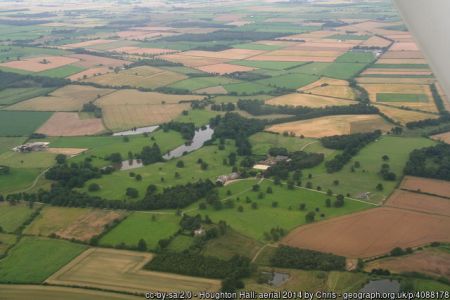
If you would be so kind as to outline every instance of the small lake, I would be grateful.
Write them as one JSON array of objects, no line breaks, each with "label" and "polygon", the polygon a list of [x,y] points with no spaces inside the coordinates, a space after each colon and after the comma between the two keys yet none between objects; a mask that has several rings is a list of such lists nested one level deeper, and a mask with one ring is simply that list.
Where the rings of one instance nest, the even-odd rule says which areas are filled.
[{"label": "small lake", "polygon": [[141,160],[134,159],[132,160],[128,160],[122,161],[121,165],[120,166],[120,170],[122,171],[126,170],[130,170],[142,167],[144,166]]},{"label": "small lake", "polygon": [[271,279],[268,280],[267,283],[272,286],[278,287],[285,283],[290,277],[290,275],[286,273],[272,272],[263,272],[263,274],[270,276],[271,276]]},{"label": "small lake", "polygon": [[125,136],[136,135],[146,133],[150,133],[156,130],[159,126],[149,126],[147,127],[143,127],[121,132],[113,133],[113,136]]},{"label": "small lake", "polygon": [[187,153],[194,151],[200,148],[204,145],[204,143],[212,139],[212,136],[214,132],[214,130],[208,126],[204,129],[200,129],[196,131],[192,141],[188,144],[183,145],[170,151],[163,156],[163,159],[168,160],[180,157]]},{"label": "small lake", "polygon": [[367,283],[359,292],[366,293],[376,292],[385,293],[396,293],[400,291],[400,282],[396,280],[384,279],[380,280],[372,280]]}]

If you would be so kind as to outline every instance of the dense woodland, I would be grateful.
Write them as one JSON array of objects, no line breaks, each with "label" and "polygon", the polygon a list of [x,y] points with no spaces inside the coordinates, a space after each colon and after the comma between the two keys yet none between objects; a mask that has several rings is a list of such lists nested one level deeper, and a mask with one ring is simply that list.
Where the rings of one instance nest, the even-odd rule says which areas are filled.
[{"label": "dense woodland", "polygon": [[405,174],[415,176],[433,178],[446,180],[450,180],[450,145],[446,144],[438,144],[438,145],[421,149],[417,149],[412,152],[406,165],[405,170]]}]

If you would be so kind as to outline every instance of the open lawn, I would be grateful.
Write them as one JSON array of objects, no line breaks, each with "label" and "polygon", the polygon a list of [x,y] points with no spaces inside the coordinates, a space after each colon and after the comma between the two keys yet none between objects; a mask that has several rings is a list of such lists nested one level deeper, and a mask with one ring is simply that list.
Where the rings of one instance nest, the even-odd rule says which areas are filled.
[{"label": "open lawn", "polygon": [[0,111],[0,136],[27,136],[32,133],[48,119],[53,114],[49,112],[20,112],[4,111]]},{"label": "open lawn", "polygon": [[11,205],[5,202],[2,203],[0,203],[0,227],[2,227],[5,232],[12,233],[16,231],[30,216],[38,207],[37,205],[31,209],[26,203],[22,202],[15,205]]},{"label": "open lawn", "polygon": [[220,281],[216,280],[185,276],[180,275],[142,270],[143,266],[152,259],[153,254],[109,249],[93,248],[83,253],[48,279],[46,282],[52,284],[88,287],[96,289],[109,290],[133,293],[144,293],[149,291],[156,291],[167,292],[176,290],[180,291],[184,290],[189,291],[217,291],[220,287]]},{"label": "open lawn", "polygon": [[[387,198],[397,185],[403,174],[403,169],[406,163],[409,154],[412,150],[433,145],[433,141],[425,138],[409,138],[384,136],[377,141],[370,144],[360,151],[341,171],[331,174],[327,173],[323,165],[304,171],[312,174],[312,179],[309,179],[312,183],[314,187],[321,186],[323,190],[330,189],[337,193],[347,194],[348,193],[353,197],[361,197],[365,198],[365,194],[368,193],[368,199],[372,202],[378,203]],[[387,162],[390,166],[390,170],[397,175],[397,180],[393,181],[384,181],[379,174],[380,168],[383,163],[382,156],[386,155],[390,158]],[[351,167],[357,160],[360,164],[360,168],[355,168],[355,172],[351,172]],[[375,188],[378,183],[382,183],[384,190],[380,191]],[[337,186],[333,184],[334,180],[340,180]]]},{"label": "open lawn", "polygon": [[134,212],[105,235],[100,241],[100,245],[113,247],[122,244],[132,247],[136,247],[140,239],[144,239],[146,241],[148,249],[155,250],[159,248],[158,242],[159,240],[168,238],[175,234],[180,227],[179,222],[181,218],[174,213],[160,214],[156,213]]},{"label": "open lawn", "polygon": [[[234,208],[224,208],[220,210],[216,210],[210,207],[206,210],[199,212],[210,217],[215,222],[222,220],[226,220],[227,224],[236,231],[244,235],[257,240],[264,241],[264,233],[269,232],[273,228],[280,227],[287,231],[291,230],[298,226],[306,223],[305,216],[307,212],[319,210],[316,214],[316,220],[322,220],[366,209],[373,206],[360,202],[347,199],[343,208],[326,208],[325,201],[328,198],[332,198],[323,193],[315,191],[297,188],[290,190],[285,186],[277,186],[269,180],[264,180],[260,185],[260,189],[264,194],[264,199],[258,199],[258,192],[252,191],[252,186],[256,184],[258,180],[243,180],[226,186],[220,189],[220,199],[233,199]],[[270,186],[274,192],[272,194],[266,193],[266,189]],[[305,210],[300,210],[299,207],[301,203],[305,204]],[[253,201],[257,204],[257,210],[251,207]],[[243,207],[242,213],[237,210],[239,206]],[[277,207],[273,207],[273,202],[277,202]],[[247,196],[251,201],[247,204]],[[228,195],[229,190],[232,196]]]},{"label": "open lawn", "polygon": [[0,282],[5,283],[41,283],[56,271],[69,262],[87,248],[85,245],[76,244],[65,241],[31,237],[22,237],[19,243],[15,245],[4,259],[0,260]]},{"label": "open lawn", "polygon": [[42,96],[46,95],[54,90],[53,88],[48,88],[32,87],[30,88],[8,88],[0,91],[0,105],[9,105],[14,104],[18,102],[36,97]]}]

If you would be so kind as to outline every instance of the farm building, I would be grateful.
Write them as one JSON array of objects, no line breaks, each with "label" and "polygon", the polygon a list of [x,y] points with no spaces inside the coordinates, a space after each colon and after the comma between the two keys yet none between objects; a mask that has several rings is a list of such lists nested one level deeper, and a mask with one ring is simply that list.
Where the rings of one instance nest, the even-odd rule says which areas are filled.
[{"label": "farm building", "polygon": [[47,142],[35,142],[33,143],[27,143],[13,148],[13,151],[23,153],[34,152],[39,151],[43,151],[47,150],[49,143]]},{"label": "farm building", "polygon": [[261,170],[266,170],[270,167],[277,164],[278,163],[284,161],[289,161],[289,160],[288,156],[276,155],[278,156],[270,156],[264,160],[259,162],[253,166],[254,169]]},{"label": "farm building", "polygon": [[239,173],[234,172],[228,175],[223,175],[219,176],[216,180],[216,183],[222,184],[222,185],[229,181],[237,179],[240,177]]}]

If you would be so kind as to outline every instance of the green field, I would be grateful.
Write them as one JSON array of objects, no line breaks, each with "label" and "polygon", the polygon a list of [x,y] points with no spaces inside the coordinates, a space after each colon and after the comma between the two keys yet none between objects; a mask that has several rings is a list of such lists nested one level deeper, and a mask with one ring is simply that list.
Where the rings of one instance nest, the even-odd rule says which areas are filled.
[{"label": "green field", "polygon": [[257,50],[268,51],[277,50],[283,48],[282,46],[272,45],[267,45],[255,43],[244,43],[242,44],[237,44],[232,46],[233,48],[242,49]]},{"label": "green field", "polygon": [[377,102],[428,102],[428,98],[427,95],[423,94],[408,94],[388,93],[377,93],[376,98]]},{"label": "green field", "polygon": [[242,60],[239,60],[230,62],[228,63],[232,64],[239,65],[258,68],[264,69],[275,70],[284,70],[290,68],[291,68],[305,64],[306,63],[296,62],[288,62],[266,61],[262,61]]},{"label": "green field", "polygon": [[429,66],[426,64],[375,64],[370,67],[372,68],[391,69],[429,69]]},{"label": "green field", "polygon": [[4,232],[12,233],[16,231],[30,216],[37,208],[37,206],[33,208],[28,207],[27,203],[20,203],[13,205],[8,204],[10,203],[4,202],[0,202],[0,226],[3,228]]},{"label": "green field", "polygon": [[10,234],[0,233],[0,257],[5,254],[8,249],[15,244],[17,240],[17,236],[12,234]]},{"label": "green field", "polygon": [[229,84],[224,86],[224,87],[229,93],[233,94],[242,95],[263,94],[272,92],[275,88],[252,82],[242,82],[244,83]]},{"label": "green field", "polygon": [[352,51],[349,51],[337,58],[335,61],[339,63],[372,63],[375,59],[373,52]]},{"label": "green field", "polygon": [[31,168],[33,169],[21,168],[11,168],[9,175],[2,175],[0,182],[0,194],[6,194],[21,191],[28,188],[32,186],[33,183],[37,177],[42,171],[41,169]]},{"label": "green field", "polygon": [[167,248],[170,251],[177,252],[181,252],[188,249],[194,242],[194,237],[189,236],[185,235],[178,235],[173,239],[172,240]]},{"label": "green field", "polygon": [[217,96],[211,99],[216,103],[237,103],[239,99],[249,99],[254,100],[252,99],[261,100],[267,100],[273,98],[273,96],[260,94],[259,95],[243,96],[231,96],[225,95]]},{"label": "green field", "polygon": [[[260,189],[266,196],[262,199],[258,199],[258,192],[252,191],[252,186],[258,182],[255,180],[243,180],[224,187],[220,189],[220,195],[221,199],[230,199],[234,200],[234,208],[224,208],[220,210],[216,210],[210,207],[206,210],[200,210],[199,212],[210,217],[214,223],[224,219],[231,228],[248,237],[262,241],[264,241],[264,232],[270,232],[271,228],[280,227],[289,231],[300,225],[305,224],[305,216],[307,212],[312,211],[319,207],[319,212],[316,213],[316,220],[322,220],[358,211],[372,207],[371,205],[346,199],[344,207],[340,208],[326,208],[325,201],[329,197],[325,194],[314,191],[302,189],[296,189],[290,190],[285,186],[277,186],[269,180],[264,180],[260,185]],[[251,203],[247,203],[246,197],[250,198],[251,202],[256,202],[258,206],[257,210],[251,207]],[[299,210],[299,205],[303,203],[307,206],[304,211]],[[273,194],[266,193],[266,189],[270,186],[273,190]],[[243,206],[243,212],[238,212],[237,207]],[[278,202],[278,207],[272,207],[272,202]],[[229,190],[232,196],[228,195]],[[319,216],[323,213],[324,217]]]},{"label": "green field", "polygon": [[55,56],[64,55],[70,54],[70,52],[63,50],[59,49],[45,48],[32,47],[18,46],[0,46],[0,62],[15,60],[19,57],[21,58],[32,57],[47,55]]},{"label": "green field", "polygon": [[317,62],[298,67],[288,71],[292,72],[304,74],[313,74],[319,76],[324,76],[338,79],[342,79],[346,80],[351,79],[357,75],[366,67],[367,63],[323,63]]},{"label": "green field", "polygon": [[264,85],[280,87],[290,89],[297,89],[307,85],[319,79],[317,76],[309,74],[298,74],[295,73],[291,74],[282,75],[266,79],[258,80],[255,82]]},{"label": "green field", "polygon": [[4,25],[0,25],[0,41],[15,40],[27,40],[39,38],[41,36],[50,32],[53,28],[49,27],[39,26],[18,26]]},{"label": "green field", "polygon": [[196,127],[201,127],[202,125],[206,125],[209,123],[210,119],[216,116],[217,115],[221,114],[221,112],[212,111],[204,109],[194,109],[189,111],[188,110],[188,115],[182,115],[175,119],[174,121],[179,122],[190,123],[194,123]]},{"label": "green field", "polygon": [[32,98],[46,95],[54,90],[54,88],[47,88],[33,87],[31,88],[8,88],[0,91],[0,105],[9,105],[14,104],[21,101],[27,100]]},{"label": "green field", "polygon": [[254,154],[261,155],[267,155],[270,148],[275,147],[282,147],[286,148],[290,152],[299,151],[303,149],[307,145],[318,142],[317,140],[310,138],[306,138],[302,139],[297,137],[287,137],[280,134],[277,134],[265,132],[260,132],[251,136],[249,140],[252,145],[252,150]]},{"label": "green field", "polygon": [[137,246],[140,239],[144,239],[146,241],[148,249],[156,250],[158,247],[158,241],[162,239],[169,238],[177,232],[179,228],[180,217],[173,213],[162,214],[154,213],[134,212],[104,236],[100,241],[100,245],[113,247],[122,243],[131,247]]},{"label": "green field", "polygon": [[[370,194],[369,198],[371,202],[377,203],[385,199],[395,189],[403,174],[403,169],[411,151],[415,149],[430,146],[435,142],[425,138],[409,138],[385,136],[375,142],[370,144],[360,151],[358,155],[354,157],[350,163],[345,166],[341,171],[331,174],[327,173],[323,164],[312,169],[304,170],[304,174],[312,174],[312,179],[305,179],[304,181],[311,181],[314,187],[321,186],[324,191],[329,188],[336,193],[350,194],[353,197],[357,197],[359,194],[369,192]],[[379,172],[383,163],[382,156],[387,154],[390,159],[386,163],[390,164],[390,168],[397,176],[397,181],[385,181],[380,177]],[[351,167],[356,160],[360,163],[361,167],[355,169],[355,172],[351,172]],[[381,182],[384,187],[383,191],[376,190],[376,185]],[[333,185],[334,180],[339,180],[339,186]]]},{"label": "green field", "polygon": [[44,169],[49,167],[55,163],[54,157],[55,159],[56,154],[51,153],[43,151],[39,152],[22,153],[10,151],[0,154],[0,164],[7,165],[12,168],[16,168],[20,169],[25,168],[33,168]]},{"label": "green field", "polygon": [[25,138],[23,137],[0,137],[0,154],[11,150],[12,148],[21,144],[25,141]]},{"label": "green field", "polygon": [[35,73],[35,75],[51,77],[55,77],[62,78],[78,73],[84,70],[85,70],[85,68],[73,65],[67,65],[61,67],[48,70],[41,72]]},{"label": "green field", "polygon": [[366,40],[371,36],[367,35],[363,35],[347,34],[337,34],[327,37],[329,39],[346,40]]},{"label": "green field", "polygon": [[183,80],[177,82],[168,86],[173,88],[184,89],[191,91],[211,87],[229,84],[233,83],[237,83],[239,81],[232,79],[224,77],[216,76],[214,77],[196,77]]},{"label": "green field", "polygon": [[0,261],[0,283],[41,283],[51,275],[69,262],[87,248],[85,245],[71,243],[66,241],[58,240],[54,240],[32,237],[24,237],[9,251],[8,256]]},{"label": "green field", "polygon": [[[150,183],[154,184],[160,188],[180,184],[185,184],[189,182],[194,182],[200,179],[209,179],[213,181],[220,175],[231,173],[232,167],[223,165],[223,159],[227,158],[230,152],[235,150],[234,142],[228,141],[225,150],[218,150],[217,145],[206,146],[183,157],[165,162],[158,163],[139,168],[132,170],[133,172],[142,176],[143,181],[137,181],[129,175],[129,171],[119,171],[88,182],[85,186],[92,182],[99,183],[101,190],[91,194],[109,199],[117,200],[126,199],[125,192],[127,187],[131,187],[136,188],[139,192],[140,197],[143,197],[147,188]],[[202,170],[200,166],[197,162],[200,158],[209,165],[208,170]],[[180,159],[185,163],[185,168],[177,168],[176,164]],[[175,172],[179,173],[180,177],[175,179]],[[164,183],[160,180],[164,177]],[[82,190],[87,191],[86,187]]]},{"label": "green field", "polygon": [[10,111],[0,111],[0,136],[28,136],[41,126],[53,113],[47,112],[32,112]]}]

